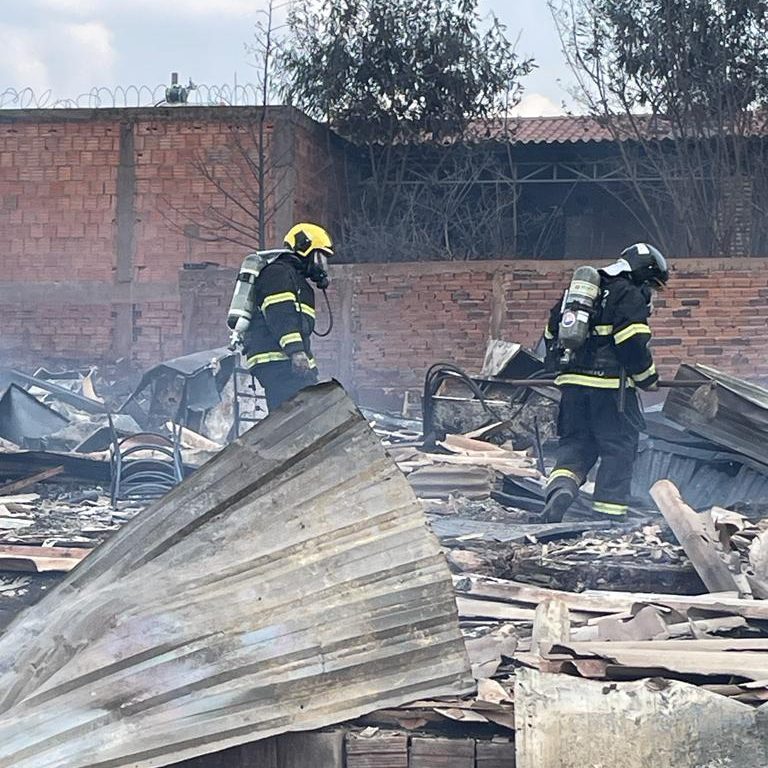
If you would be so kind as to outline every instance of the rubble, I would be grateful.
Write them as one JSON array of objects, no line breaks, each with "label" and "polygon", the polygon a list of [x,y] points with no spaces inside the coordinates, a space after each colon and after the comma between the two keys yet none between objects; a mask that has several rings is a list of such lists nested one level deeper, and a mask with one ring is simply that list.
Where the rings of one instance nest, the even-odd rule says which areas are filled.
[{"label": "rubble", "polygon": [[504,379],[523,379],[540,376],[544,373],[542,360],[519,345],[501,340],[490,340],[487,346],[484,364],[479,375],[470,375],[450,364],[433,365],[426,374],[422,399],[425,443],[430,445],[447,433],[472,433],[480,429],[487,439],[511,441],[515,448],[534,448],[539,455],[542,442],[555,436],[557,407],[560,393],[553,387],[534,390],[506,383]]},{"label": "rubble", "polygon": [[132,415],[143,429],[155,429],[168,420],[186,427],[199,431],[203,429],[207,415],[223,403],[222,394],[233,376],[238,358],[237,354],[223,347],[190,354],[160,363],[145,372],[135,389],[120,407],[119,413]]},{"label": "rubble", "polygon": [[424,697],[469,693],[474,687],[458,623],[448,568],[412,490],[338,384],[323,384],[304,391],[199,469],[191,478],[129,522],[90,555],[56,589],[26,611],[0,638],[0,763],[21,768],[159,766],[291,730],[311,730]]},{"label": "rubble", "polygon": [[[345,735],[333,735],[335,759],[341,764],[488,766],[508,764],[516,750],[518,765],[560,766],[610,763],[621,768],[673,759],[686,768],[716,740],[722,755],[746,768],[766,764],[760,749],[768,682],[768,499],[760,490],[768,465],[721,440],[727,429],[690,426],[673,410],[650,414],[630,516],[623,523],[594,518],[589,509],[590,485],[561,524],[538,523],[545,488],[540,462],[550,463],[546,443],[516,444],[489,414],[464,435],[447,431],[425,447],[420,422],[399,415],[365,412],[365,417],[419,499],[453,576],[457,623],[475,684],[427,695],[406,694],[402,682],[383,682],[378,695],[351,713],[339,707],[322,722],[342,725]],[[231,536],[254,536],[253,526],[233,531],[230,524],[248,505],[222,500],[217,513],[198,528],[187,512],[164,516],[161,540],[200,544],[193,563],[166,553],[158,543],[128,547],[128,530],[149,530],[153,509],[110,507],[106,485],[76,485],[72,453],[25,451],[8,444],[0,455],[0,476],[7,478],[10,497],[0,504],[0,566],[28,568],[23,574],[0,570],[0,627],[25,605],[27,617],[0,635],[0,649],[35,644],[30,635],[58,631],[76,645],[57,603],[74,590],[102,588],[101,604],[112,597],[106,574],[119,573],[124,590],[134,585],[132,570],[155,569],[166,591],[189,571],[184,594],[204,595],[209,576],[222,567],[238,585],[250,570]],[[185,456],[201,467],[188,482],[200,489],[230,449],[188,425],[182,429],[168,416],[165,429],[177,429]],[[266,536],[261,546],[270,566],[259,572],[260,595],[277,594],[296,579],[276,569],[282,539]],[[723,380],[710,370],[719,410],[706,403],[710,419],[728,420],[732,403],[720,390],[761,403],[761,393]],[[338,525],[346,507],[325,508],[321,495],[312,499],[312,521]],[[54,597],[44,598],[65,573],[39,572],[48,556],[63,569],[77,557],[82,561]],[[68,661],[47,686],[96,661],[100,640],[94,639],[94,650]],[[651,735],[659,742],[643,761],[617,746]],[[702,716],[699,741],[690,741],[690,755],[678,748],[694,711]],[[132,623],[148,616],[155,599],[151,594],[131,607]],[[195,737],[197,755],[231,742],[212,736]],[[391,605],[403,584],[388,578],[377,598]],[[268,453],[283,469],[308,482],[305,467],[292,469],[286,454]],[[356,449],[332,469],[334,479],[362,457]],[[267,738],[241,750],[259,757],[271,741]],[[106,451],[79,459],[108,468]],[[261,734],[254,721],[238,740],[251,741]],[[293,509],[289,521],[299,517],[283,491],[277,508]],[[676,736],[653,734],[662,717]],[[341,610],[349,598],[336,595],[327,610]],[[407,662],[408,675],[426,672],[422,662]],[[161,764],[131,752],[132,765]],[[359,511],[348,534],[360,534]],[[229,614],[218,607],[206,613],[218,619]],[[352,633],[341,644],[350,653],[355,641]],[[100,671],[88,672],[100,692]],[[193,753],[182,749],[172,754],[177,761]],[[13,549],[13,562],[2,559],[5,547]],[[12,665],[23,676],[24,655]],[[289,606],[288,620],[296,621],[296,606]],[[378,536],[392,521],[375,525]],[[583,715],[585,700],[596,715]],[[321,535],[313,528],[302,541]],[[650,495],[651,479],[662,481]],[[171,651],[170,665],[182,663]],[[285,688],[285,702],[296,701]]]},{"label": "rubble", "polygon": [[[633,591],[676,591],[682,594],[696,594],[706,589],[681,546],[675,542],[671,532],[662,530],[661,525],[644,523],[610,528],[598,522],[590,524],[594,527],[576,538],[552,542],[542,541],[540,533],[535,541],[522,541],[520,546],[505,555],[504,564],[496,573],[510,579],[524,580],[537,585],[579,592],[588,589],[609,589]],[[581,533],[575,526],[572,533]]]},{"label": "rubble", "polygon": [[737,575],[726,561],[726,556],[719,540],[713,519],[708,512],[697,513],[685,504],[674,484],[667,480],[663,480],[656,483],[651,490],[651,494],[673,532],[688,556],[707,589],[711,592],[744,592],[739,583]]}]

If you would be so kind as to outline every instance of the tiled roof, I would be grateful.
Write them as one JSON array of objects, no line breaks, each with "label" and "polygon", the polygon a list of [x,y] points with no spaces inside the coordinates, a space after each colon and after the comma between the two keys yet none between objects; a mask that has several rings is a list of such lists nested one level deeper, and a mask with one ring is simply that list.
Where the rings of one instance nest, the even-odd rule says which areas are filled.
[{"label": "tiled roof", "polygon": [[556,116],[554,117],[526,117],[514,118],[479,127],[476,136],[479,140],[492,139],[531,144],[541,144],[612,141],[613,137],[608,129],[602,126],[592,118],[584,116]]},{"label": "tiled roof", "polygon": [[[594,118],[586,116],[523,117],[499,120],[489,125],[478,126],[475,136],[476,141],[493,140],[525,144],[569,144],[583,142],[633,141],[639,138],[659,140],[672,139],[679,135],[673,123],[657,116],[636,115],[631,118],[624,116],[614,119],[613,131]],[[737,130],[738,135],[764,137],[768,135],[768,113],[748,113]],[[703,138],[707,133],[707,124],[694,131],[692,126],[686,127],[689,133],[694,132],[694,138]],[[723,134],[729,130],[724,126]]]},{"label": "tiled roof", "polygon": [[[640,115],[615,117],[610,129],[599,120],[588,116],[571,116],[564,115],[545,117],[514,117],[473,124],[460,136],[442,139],[443,144],[451,144],[457,141],[480,143],[487,141],[527,145],[536,144],[544,145],[649,140],[669,140],[681,135],[673,123],[658,116]],[[768,113],[750,113],[734,135],[768,137]],[[688,138],[699,139],[729,132],[725,127],[721,133],[704,124],[697,126],[686,126]],[[410,138],[408,142],[419,143]]]},{"label": "tiled roof", "polygon": [[566,143],[600,141],[612,141],[613,138],[609,130],[590,117],[578,116],[558,116],[556,117],[541,117],[519,118],[515,121],[517,125],[514,131],[514,140],[523,143]]}]

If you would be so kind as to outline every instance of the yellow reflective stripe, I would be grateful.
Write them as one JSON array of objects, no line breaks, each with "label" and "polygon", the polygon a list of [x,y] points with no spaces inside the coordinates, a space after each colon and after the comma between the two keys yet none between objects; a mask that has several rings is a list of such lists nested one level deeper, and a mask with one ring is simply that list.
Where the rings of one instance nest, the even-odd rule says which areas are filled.
[{"label": "yellow reflective stripe", "polygon": [[593,501],[592,506],[593,510],[602,514],[615,515],[624,515],[628,509],[627,505],[617,504],[605,502]]},{"label": "yellow reflective stripe", "polygon": [[283,352],[268,352],[264,353],[258,353],[247,358],[247,363],[250,367],[252,365],[278,361],[286,361],[289,359]]},{"label": "yellow reflective stripe", "polygon": [[613,325],[607,324],[609,325],[598,325],[594,327],[594,334],[601,336],[610,336],[613,332]]},{"label": "yellow reflective stripe", "polygon": [[279,341],[280,346],[284,348],[287,344],[294,343],[303,343],[302,335],[298,332],[292,332],[282,336]]},{"label": "yellow reflective stripe", "polygon": [[544,338],[548,340],[550,340],[554,338],[554,334],[549,330],[548,326],[544,331]]},{"label": "yellow reflective stripe", "polygon": [[294,293],[290,292],[282,292],[266,296],[260,307],[262,312],[271,305],[288,301],[296,303],[296,297]]},{"label": "yellow reflective stripe", "polygon": [[[610,389],[619,389],[621,380],[617,377],[600,377],[583,374],[560,374],[555,380],[556,386],[570,384],[597,388]],[[627,387],[634,387],[634,383],[631,378],[627,378]]]},{"label": "yellow reflective stripe", "polygon": [[570,470],[563,468],[557,468],[552,471],[549,476],[548,480],[548,484],[552,483],[552,481],[560,477],[565,477],[573,480],[579,485],[581,485],[582,481],[580,477],[575,473]]},{"label": "yellow reflective stripe", "polygon": [[300,309],[302,313],[306,314],[314,319],[316,317],[316,313],[315,309],[308,305],[301,303],[300,305]]},{"label": "yellow reflective stripe", "polygon": [[651,329],[647,324],[641,323],[634,323],[614,334],[614,340],[616,344],[620,344],[637,334],[644,334],[651,335]]},{"label": "yellow reflective stripe", "polygon": [[637,382],[641,382],[647,379],[656,374],[656,369],[655,364],[652,363],[646,370],[638,374],[633,375],[632,379]]},{"label": "yellow reflective stripe", "polygon": [[[268,352],[256,354],[247,358],[246,362],[248,366],[271,362],[284,361],[288,361],[290,358],[282,352]],[[317,368],[317,363],[313,356],[309,358],[309,368]]]}]

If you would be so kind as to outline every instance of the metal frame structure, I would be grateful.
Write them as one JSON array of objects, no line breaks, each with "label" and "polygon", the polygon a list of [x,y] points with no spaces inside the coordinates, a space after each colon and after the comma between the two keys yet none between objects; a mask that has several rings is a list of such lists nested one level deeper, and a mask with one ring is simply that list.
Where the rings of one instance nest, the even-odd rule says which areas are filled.
[{"label": "metal frame structure", "polygon": [[118,435],[110,413],[109,420],[112,440],[110,452],[111,484],[110,489],[111,502],[114,507],[118,501],[135,500],[144,501],[161,497],[184,479],[184,472],[180,444],[180,428],[174,423],[172,437],[152,432],[141,432],[122,437]]}]

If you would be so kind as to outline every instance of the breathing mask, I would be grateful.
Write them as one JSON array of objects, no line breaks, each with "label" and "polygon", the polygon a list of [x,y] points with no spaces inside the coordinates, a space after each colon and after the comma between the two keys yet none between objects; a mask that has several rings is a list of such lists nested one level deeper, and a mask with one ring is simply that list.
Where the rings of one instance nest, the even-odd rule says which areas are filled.
[{"label": "breathing mask", "polygon": [[324,290],[328,288],[330,280],[327,272],[328,264],[326,254],[319,250],[315,250],[307,257],[306,266],[306,275],[319,289]]}]

